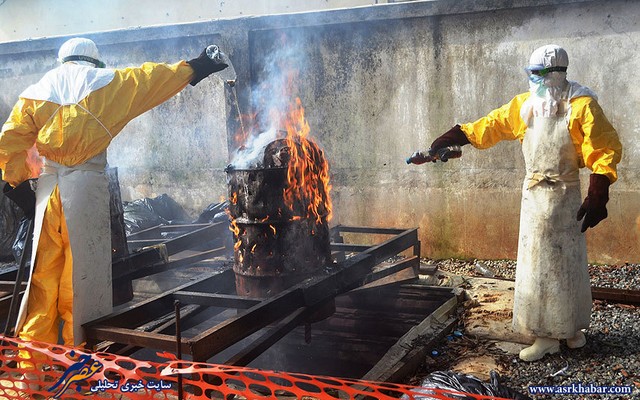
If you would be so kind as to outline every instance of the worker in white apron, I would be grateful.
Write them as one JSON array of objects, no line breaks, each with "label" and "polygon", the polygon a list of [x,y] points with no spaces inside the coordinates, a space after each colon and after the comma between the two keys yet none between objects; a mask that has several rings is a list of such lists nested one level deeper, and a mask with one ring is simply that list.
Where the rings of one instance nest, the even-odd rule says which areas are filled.
[{"label": "worker in white apron", "polygon": [[165,101],[182,90],[189,83],[195,85],[210,74],[224,69],[226,65],[209,58],[204,49],[198,58],[173,64],[146,63],[141,66],[119,69],[105,69],[94,41],[83,38],[73,38],[62,44],[58,54],[61,65],[50,71],[37,83],[26,89],[20,96],[0,134],[0,168],[9,187],[4,188],[11,199],[11,190],[30,178],[30,167],[26,155],[34,143],[45,162],[37,184],[33,253],[31,261],[32,271],[19,313],[16,331],[21,339],[57,343],[61,320],[64,344],[77,346],[85,341],[82,324],[110,313],[112,309],[112,283],[110,218],[108,185],[105,173],[107,146],[130,120]]},{"label": "worker in white apron", "polygon": [[[488,148],[503,140],[521,140],[527,173],[523,185],[512,327],[514,331],[537,338],[534,343],[520,352],[520,358],[526,361],[538,360],[545,355],[559,351],[560,340],[565,339],[569,349],[585,346],[586,339],[582,329],[588,329],[592,303],[584,231],[607,217],[608,186],[618,178],[616,168],[621,158],[621,146],[617,133],[605,116],[597,101],[596,95],[589,89],[566,79],[568,57],[565,50],[555,45],[546,45],[535,50],[526,69],[530,79],[530,90],[515,97],[508,103],[475,122],[456,126],[433,142],[430,150],[433,154],[446,146],[471,144],[478,149]],[[581,203],[579,168],[586,167],[592,170],[587,198]]]}]

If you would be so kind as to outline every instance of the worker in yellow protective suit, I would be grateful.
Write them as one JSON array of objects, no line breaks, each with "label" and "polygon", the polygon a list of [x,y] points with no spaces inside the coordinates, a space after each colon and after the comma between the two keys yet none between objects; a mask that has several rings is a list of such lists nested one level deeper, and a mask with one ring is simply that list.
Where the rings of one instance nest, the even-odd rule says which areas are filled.
[{"label": "worker in yellow protective suit", "polygon": [[[546,354],[558,352],[561,339],[565,339],[569,349],[585,346],[586,339],[582,330],[588,328],[592,304],[584,232],[607,217],[606,204],[609,198],[609,185],[617,180],[617,165],[621,158],[622,147],[616,131],[607,119],[597,100],[597,96],[588,88],[566,79],[568,56],[565,50],[555,45],[546,45],[535,50],[526,69],[530,79],[530,91],[516,96],[508,103],[472,123],[457,125],[434,141],[429,152],[432,156],[451,146],[462,146],[470,143],[478,149],[486,149],[503,140],[521,140],[527,173],[522,188],[521,212],[512,326],[516,332],[535,337],[535,343],[520,352],[520,358],[526,361],[538,360]],[[585,166],[592,171],[587,196],[582,202],[578,170]]]},{"label": "worker in yellow protective suit", "polygon": [[0,134],[0,168],[7,185],[4,190],[8,197],[19,200],[30,175],[26,152],[35,144],[45,163],[37,183],[33,252],[31,263],[32,272],[20,309],[16,330],[21,339],[57,343],[60,320],[63,320],[62,337],[66,345],[79,345],[85,340],[81,324],[110,313],[112,309],[111,248],[109,193],[105,172],[107,147],[129,121],[172,97],[190,83],[194,85],[212,73],[223,70],[227,65],[208,57],[205,50],[195,59],[169,64],[148,62],[139,67],[116,69],[105,69],[94,41],[83,38],[73,38],[62,44],[58,54],[61,65],[45,74],[42,79],[22,92]]}]

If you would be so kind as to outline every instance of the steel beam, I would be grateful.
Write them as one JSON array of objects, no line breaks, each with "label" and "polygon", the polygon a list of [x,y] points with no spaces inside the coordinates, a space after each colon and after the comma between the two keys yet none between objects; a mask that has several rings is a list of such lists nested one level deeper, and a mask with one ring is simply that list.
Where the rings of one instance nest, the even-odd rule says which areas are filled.
[{"label": "steel beam", "polygon": [[[226,294],[212,293],[215,289],[231,285],[233,277],[231,270],[201,278],[194,282],[182,285],[168,292],[116,313],[85,325],[87,336],[93,340],[106,340],[136,346],[172,351],[175,347],[175,337],[154,332],[144,332],[134,329],[133,321],[144,323],[171,309],[174,300],[179,299],[181,303],[236,308],[249,307],[245,312],[216,325],[191,338],[182,338],[181,349],[184,354],[191,354],[194,361],[203,361],[271,324],[278,323],[259,339],[232,359],[242,363],[257,356],[259,351],[264,351],[266,345],[274,342],[296,326],[313,309],[338,295],[403,269],[415,266],[420,260],[415,256],[387,267],[372,274],[373,268],[380,262],[411,248],[419,245],[416,229],[397,229],[352,227],[338,226],[333,231],[366,234],[392,235],[388,240],[373,246],[342,244],[336,245],[344,249],[358,249],[360,253],[333,266],[328,274],[310,278],[268,299],[249,299]],[[219,224],[214,227],[208,226],[164,242],[170,253],[184,248],[195,232],[195,237],[210,239],[223,226]]]}]

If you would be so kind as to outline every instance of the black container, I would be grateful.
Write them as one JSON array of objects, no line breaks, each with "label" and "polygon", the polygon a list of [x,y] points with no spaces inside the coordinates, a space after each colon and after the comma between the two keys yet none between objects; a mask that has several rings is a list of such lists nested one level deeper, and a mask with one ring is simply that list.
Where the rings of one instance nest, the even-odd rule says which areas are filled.
[{"label": "black container", "polygon": [[239,295],[262,298],[271,296],[323,270],[331,261],[329,228],[326,215],[322,215],[318,218],[308,218],[304,199],[295,202],[291,205],[285,204],[284,193],[287,188],[288,153],[285,140],[278,140],[268,145],[265,151],[265,167],[250,169],[226,169],[230,203],[229,209],[236,243],[234,253],[234,271],[236,275],[236,287]]}]

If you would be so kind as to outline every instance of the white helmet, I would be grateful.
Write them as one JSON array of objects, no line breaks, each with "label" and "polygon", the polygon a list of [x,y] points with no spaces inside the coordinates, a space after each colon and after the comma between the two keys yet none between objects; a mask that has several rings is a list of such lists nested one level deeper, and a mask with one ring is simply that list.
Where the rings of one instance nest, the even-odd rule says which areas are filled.
[{"label": "white helmet", "polygon": [[566,73],[569,62],[567,52],[559,46],[551,44],[543,46],[536,49],[530,56],[529,64],[525,69],[528,74],[531,81],[535,83],[539,83],[544,82],[544,85],[548,87],[563,86],[566,79]]},{"label": "white helmet", "polygon": [[552,68],[557,67],[557,69],[566,72],[569,62],[567,52],[559,46],[555,45],[546,45],[534,50],[529,60],[530,68],[537,68],[541,69],[546,68]]},{"label": "white helmet", "polygon": [[92,66],[100,68],[104,68],[105,64],[100,60],[100,56],[96,45],[92,40],[84,38],[72,38],[64,43],[60,48],[58,54],[58,59],[60,63],[73,62],[84,65]]}]

